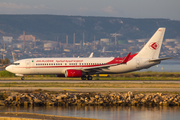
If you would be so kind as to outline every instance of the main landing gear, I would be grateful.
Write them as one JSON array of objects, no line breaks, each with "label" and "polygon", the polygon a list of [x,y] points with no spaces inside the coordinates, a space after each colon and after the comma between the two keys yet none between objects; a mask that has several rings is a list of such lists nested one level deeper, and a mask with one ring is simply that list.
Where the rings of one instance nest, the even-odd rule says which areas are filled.
[{"label": "main landing gear", "polygon": [[92,80],[93,77],[92,76],[88,76],[87,78],[88,80]]},{"label": "main landing gear", "polygon": [[20,80],[24,80],[24,76],[20,78],[22,79]]},{"label": "main landing gear", "polygon": [[90,80],[94,79],[93,78],[92,76],[88,75],[87,78],[84,74],[81,78],[83,80],[87,80],[85,79]]}]

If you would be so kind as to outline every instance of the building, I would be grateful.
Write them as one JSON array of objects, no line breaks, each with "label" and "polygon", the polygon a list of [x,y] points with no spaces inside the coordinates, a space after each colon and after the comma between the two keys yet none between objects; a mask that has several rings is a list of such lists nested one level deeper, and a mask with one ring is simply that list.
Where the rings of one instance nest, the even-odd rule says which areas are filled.
[{"label": "building", "polygon": [[13,39],[13,37],[7,36],[3,36],[3,41],[6,42],[11,43]]},{"label": "building", "polygon": [[20,40],[31,41],[35,41],[35,36],[31,35],[22,35],[17,39]]},{"label": "building", "polygon": [[46,42],[48,43],[44,43],[44,50],[52,50],[54,47],[55,49],[56,43],[57,42]]},{"label": "building", "polygon": [[109,43],[110,40],[107,38],[103,38],[101,39],[100,40],[100,41],[105,43]]}]

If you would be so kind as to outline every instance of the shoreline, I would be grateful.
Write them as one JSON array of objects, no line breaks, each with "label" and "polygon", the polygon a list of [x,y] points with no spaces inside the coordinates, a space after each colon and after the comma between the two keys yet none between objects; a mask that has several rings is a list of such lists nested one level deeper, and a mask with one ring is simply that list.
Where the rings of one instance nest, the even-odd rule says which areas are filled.
[{"label": "shoreline", "polygon": [[46,119],[51,120],[99,120],[101,119],[86,118],[77,117],[63,116],[56,115],[40,114],[35,113],[19,112],[0,112],[0,116],[0,120],[2,120],[1,118],[2,117],[6,119],[2,119],[4,120],[8,120],[6,118],[12,118],[9,120],[18,120],[17,118],[21,118],[19,120],[30,120],[28,119],[35,120],[39,120],[43,119],[42,120]]},{"label": "shoreline", "polygon": [[33,91],[28,91],[24,92],[20,91],[16,92],[8,91],[2,91],[0,94],[0,105],[3,106],[24,106],[28,107],[37,106],[41,107],[42,106],[180,106],[180,94],[174,93],[163,93],[159,92],[155,93],[131,92],[132,91],[126,92],[104,92],[106,93],[100,92],[65,92],[67,91],[61,92],[57,92],[57,91],[54,93],[41,90],[37,90]]}]

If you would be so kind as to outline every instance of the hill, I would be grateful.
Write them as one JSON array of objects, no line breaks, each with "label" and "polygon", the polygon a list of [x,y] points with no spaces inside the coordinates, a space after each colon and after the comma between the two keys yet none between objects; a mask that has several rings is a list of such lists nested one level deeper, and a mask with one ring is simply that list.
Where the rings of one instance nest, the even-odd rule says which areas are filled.
[{"label": "hill", "polygon": [[66,35],[67,35],[69,36],[69,40],[73,39],[73,33],[77,34],[76,35],[76,42],[82,41],[83,37],[83,31],[85,35],[85,41],[90,41],[94,40],[94,36],[96,36],[96,40],[99,40],[101,38],[109,38],[111,33],[118,33],[122,35],[117,39],[121,39],[125,40],[129,39],[146,38],[151,37],[152,34],[160,27],[166,27],[167,29],[165,36],[165,38],[180,38],[180,21],[176,21],[167,19],[136,19],[130,18],[108,17],[102,17],[80,16],[71,16],[51,15],[0,15],[0,38],[2,38],[2,36],[12,36],[16,39],[18,37],[22,34],[24,29],[26,32],[26,34],[30,34],[35,35],[37,39],[50,40],[54,40],[54,42],[58,36],[60,38],[61,42],[65,42]]}]

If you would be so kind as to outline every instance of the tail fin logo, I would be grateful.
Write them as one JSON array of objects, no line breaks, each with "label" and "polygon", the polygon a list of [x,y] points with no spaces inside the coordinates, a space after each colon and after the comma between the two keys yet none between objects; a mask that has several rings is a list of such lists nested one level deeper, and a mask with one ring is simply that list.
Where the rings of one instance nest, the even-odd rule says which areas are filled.
[{"label": "tail fin logo", "polygon": [[159,48],[159,44],[156,42],[151,43],[149,45],[150,49],[155,50],[157,50]]}]

